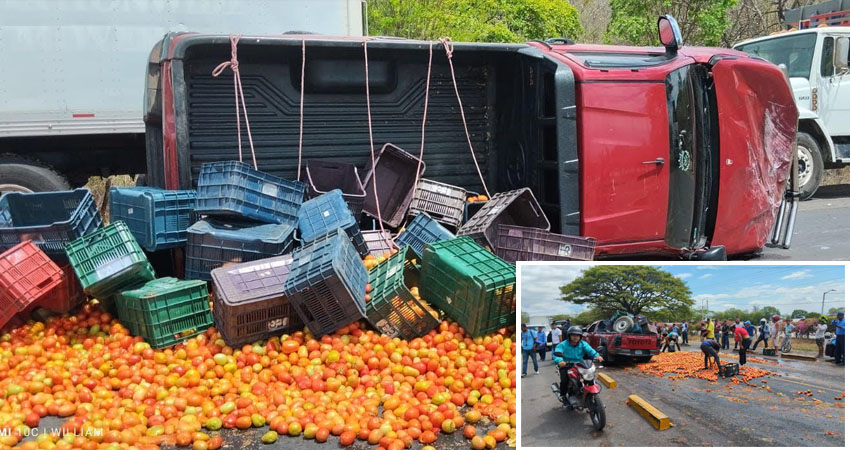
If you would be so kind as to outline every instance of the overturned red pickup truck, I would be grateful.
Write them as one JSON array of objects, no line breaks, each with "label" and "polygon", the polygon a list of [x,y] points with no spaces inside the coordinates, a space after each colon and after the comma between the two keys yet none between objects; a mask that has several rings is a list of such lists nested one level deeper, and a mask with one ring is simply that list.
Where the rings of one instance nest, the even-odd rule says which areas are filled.
[{"label": "overturned red pickup truck", "polygon": [[[422,124],[429,68],[430,76],[424,155],[428,178],[482,192],[478,172],[470,152],[455,93],[461,96],[471,143],[484,179],[493,193],[530,187],[556,233],[596,238],[596,258],[629,255],[667,255],[706,260],[756,252],[793,228],[793,212],[782,227],[787,198],[794,207],[793,189],[786,195],[797,123],[797,112],[786,77],[777,66],[737,51],[714,48],[683,47],[675,20],[662,16],[658,33],[666,48],[577,45],[563,38],[520,44],[455,43],[451,54],[456,82],[441,43],[381,38],[339,38],[309,35],[242,37],[238,45],[239,64],[258,166],[263,171],[294,180],[299,160],[299,131],[303,129],[302,156],[366,166],[370,153],[370,130],[367,115],[364,46],[368,46],[369,87],[374,147],[390,142],[417,154],[423,134]],[[151,51],[146,94],[148,184],[174,189],[194,187],[202,163],[238,157],[232,78],[211,76],[212,70],[232,55],[228,35],[169,34]]]}]

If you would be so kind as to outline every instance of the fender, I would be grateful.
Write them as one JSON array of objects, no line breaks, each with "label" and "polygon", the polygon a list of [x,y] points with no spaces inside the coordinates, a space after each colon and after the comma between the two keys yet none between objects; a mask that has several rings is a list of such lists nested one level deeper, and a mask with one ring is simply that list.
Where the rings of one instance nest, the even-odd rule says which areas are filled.
[{"label": "fender", "polygon": [[822,144],[826,142],[826,148],[822,148],[821,152],[824,157],[824,161],[833,162],[838,161],[833,141],[827,132],[824,124],[817,114],[809,109],[800,108],[798,105],[799,120],[798,131],[812,134],[814,138]]},{"label": "fender", "polygon": [[583,391],[585,395],[590,394],[597,394],[601,391],[597,383],[595,383],[591,385],[586,385],[583,387]]}]

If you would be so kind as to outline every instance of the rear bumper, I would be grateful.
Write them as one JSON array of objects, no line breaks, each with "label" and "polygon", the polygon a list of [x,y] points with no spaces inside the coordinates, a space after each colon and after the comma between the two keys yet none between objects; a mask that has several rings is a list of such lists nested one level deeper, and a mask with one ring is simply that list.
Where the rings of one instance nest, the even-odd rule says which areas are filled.
[{"label": "rear bumper", "polygon": [[655,355],[659,354],[659,349],[613,349],[609,350],[610,354],[621,356],[626,356],[637,357]]}]

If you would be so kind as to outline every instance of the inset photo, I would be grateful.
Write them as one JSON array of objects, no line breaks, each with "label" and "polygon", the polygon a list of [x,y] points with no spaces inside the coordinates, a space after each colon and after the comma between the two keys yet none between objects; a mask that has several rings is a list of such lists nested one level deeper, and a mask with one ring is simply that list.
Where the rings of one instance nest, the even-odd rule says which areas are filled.
[{"label": "inset photo", "polygon": [[845,446],[845,331],[846,269],[845,265],[659,264],[561,262],[518,264],[520,326],[520,442],[523,447],[623,446],[628,447],[710,446],[841,447]]}]

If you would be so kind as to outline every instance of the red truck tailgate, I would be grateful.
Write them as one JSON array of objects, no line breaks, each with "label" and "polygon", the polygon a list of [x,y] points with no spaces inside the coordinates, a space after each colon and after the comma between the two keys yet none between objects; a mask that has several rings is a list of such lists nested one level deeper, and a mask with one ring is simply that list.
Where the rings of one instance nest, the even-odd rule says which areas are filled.
[{"label": "red truck tailgate", "polygon": [[649,350],[658,348],[657,341],[657,335],[653,334],[648,335],[628,334],[623,334],[621,338],[621,344],[616,347],[627,349],[645,349]]}]

